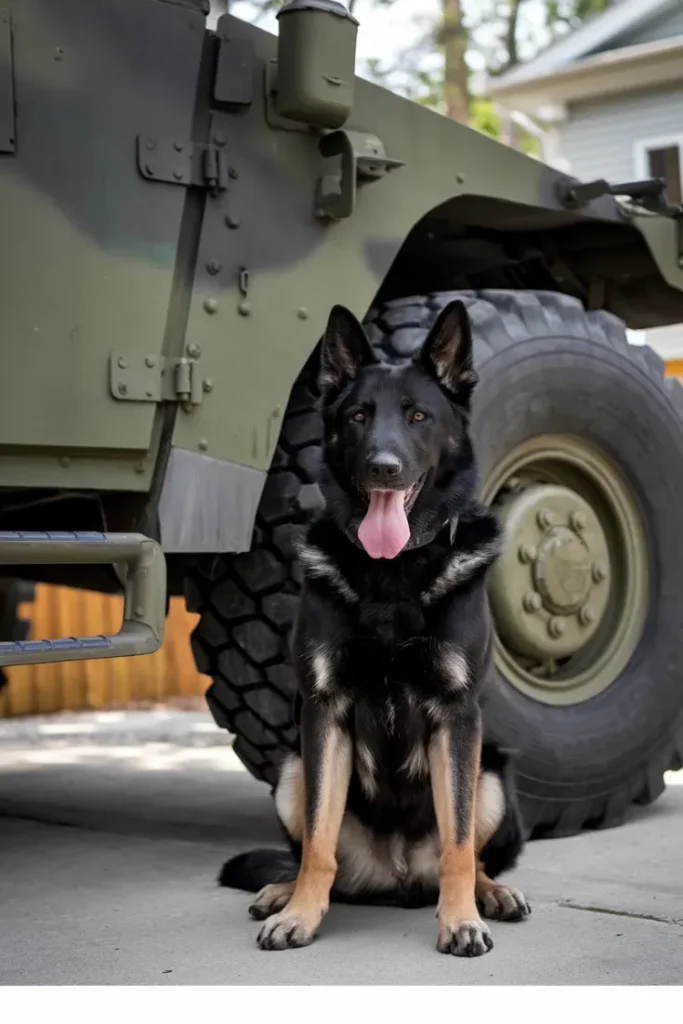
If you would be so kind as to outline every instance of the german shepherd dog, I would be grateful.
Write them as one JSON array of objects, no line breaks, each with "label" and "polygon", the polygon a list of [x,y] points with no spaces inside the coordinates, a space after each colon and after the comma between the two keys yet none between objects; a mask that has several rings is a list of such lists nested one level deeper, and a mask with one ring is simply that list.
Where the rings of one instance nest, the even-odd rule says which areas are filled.
[{"label": "german shepherd dog", "polygon": [[220,884],[259,893],[249,911],[255,919],[266,919],[257,938],[260,948],[273,951],[310,944],[332,900],[415,907],[438,903],[438,951],[461,956],[479,956],[493,948],[489,927],[479,916],[517,922],[531,912],[521,892],[491,880],[515,863],[524,841],[508,755],[483,740],[478,700],[492,654],[492,630],[484,580],[499,551],[499,526],[475,500],[475,460],[468,430],[471,394],[476,383],[469,318],[462,302],[444,308],[414,361],[398,366],[379,362],[359,322],[345,307],[333,307],[322,343],[320,385],[324,429],[322,490],[327,503],[299,552],[305,577],[292,646],[297,673],[301,753],[284,759],[275,791],[275,806],[293,853],[259,850],[237,856],[222,867]]}]

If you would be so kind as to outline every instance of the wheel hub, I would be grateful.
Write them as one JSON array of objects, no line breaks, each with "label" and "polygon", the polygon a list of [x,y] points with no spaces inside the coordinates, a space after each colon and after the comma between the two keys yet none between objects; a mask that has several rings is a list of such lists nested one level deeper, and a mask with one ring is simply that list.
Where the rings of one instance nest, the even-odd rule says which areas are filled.
[{"label": "wheel hub", "polygon": [[496,507],[505,524],[505,550],[492,570],[489,591],[498,630],[504,642],[523,656],[540,661],[569,657],[586,644],[599,629],[609,598],[609,549],[601,524],[588,502],[568,487],[515,480],[513,489],[504,494]]}]

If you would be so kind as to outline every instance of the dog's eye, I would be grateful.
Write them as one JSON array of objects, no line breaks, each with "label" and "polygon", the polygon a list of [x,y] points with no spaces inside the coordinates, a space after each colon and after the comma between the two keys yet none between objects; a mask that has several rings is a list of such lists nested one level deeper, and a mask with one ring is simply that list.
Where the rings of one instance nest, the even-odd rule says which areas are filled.
[{"label": "dog's eye", "polygon": [[351,418],[353,422],[360,423],[364,422],[366,418],[365,414],[362,410],[358,410],[352,414]]},{"label": "dog's eye", "polygon": [[412,422],[423,422],[426,418],[425,413],[419,410],[415,410],[412,414],[411,418]]}]

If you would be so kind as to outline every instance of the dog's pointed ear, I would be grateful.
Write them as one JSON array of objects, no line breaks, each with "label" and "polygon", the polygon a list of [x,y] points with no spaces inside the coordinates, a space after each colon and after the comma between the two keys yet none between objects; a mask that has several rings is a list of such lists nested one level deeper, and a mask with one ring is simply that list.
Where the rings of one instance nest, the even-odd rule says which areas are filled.
[{"label": "dog's pointed ear", "polygon": [[319,379],[319,388],[324,395],[339,390],[347,383],[355,378],[362,367],[378,361],[361,325],[354,315],[346,308],[340,305],[335,305],[330,312],[322,343]]},{"label": "dog's pointed ear", "polygon": [[470,321],[465,305],[458,299],[447,305],[441,312],[415,359],[449,391],[456,395],[469,396],[479,378],[473,367],[473,345]]}]

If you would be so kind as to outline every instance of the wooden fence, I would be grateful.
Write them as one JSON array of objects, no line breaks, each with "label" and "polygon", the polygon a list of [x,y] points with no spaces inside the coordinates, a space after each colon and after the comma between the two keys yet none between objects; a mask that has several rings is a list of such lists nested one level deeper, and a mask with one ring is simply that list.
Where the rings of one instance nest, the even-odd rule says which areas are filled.
[{"label": "wooden fence", "polygon": [[[13,667],[6,670],[9,682],[0,692],[0,717],[47,713],[65,710],[95,709],[141,701],[162,702],[170,697],[191,697],[204,695],[210,680],[196,671],[188,638],[199,616],[187,612],[182,598],[175,598],[171,600],[163,647],[155,654],[130,658],[121,658]],[[38,585],[35,603],[22,606],[22,616],[32,620],[31,636],[35,638],[94,634],[118,631],[122,618],[123,598],[59,587]]]}]

